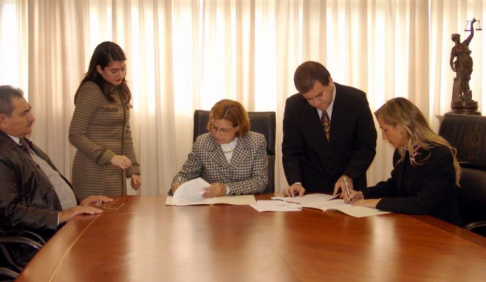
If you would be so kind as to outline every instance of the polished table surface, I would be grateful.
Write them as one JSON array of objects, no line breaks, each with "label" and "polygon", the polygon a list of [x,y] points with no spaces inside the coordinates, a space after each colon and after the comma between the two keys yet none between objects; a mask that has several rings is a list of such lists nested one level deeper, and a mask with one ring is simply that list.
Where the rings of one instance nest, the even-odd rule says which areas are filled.
[{"label": "polished table surface", "polygon": [[[165,206],[166,196],[125,196],[117,199],[112,208],[97,216],[78,216],[63,227],[39,252],[19,276],[18,281],[237,281],[486,281],[486,238],[427,216],[413,216],[390,214],[357,219],[338,212],[305,209],[301,212],[258,212],[249,206],[216,205],[210,206]],[[258,195],[256,199],[267,199],[274,194]]]}]

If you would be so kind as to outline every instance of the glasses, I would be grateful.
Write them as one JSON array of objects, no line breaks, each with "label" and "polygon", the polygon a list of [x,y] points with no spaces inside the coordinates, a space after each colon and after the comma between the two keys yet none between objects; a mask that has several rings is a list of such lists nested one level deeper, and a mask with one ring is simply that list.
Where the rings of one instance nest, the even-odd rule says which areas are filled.
[{"label": "glasses", "polygon": [[216,126],[212,125],[211,128],[211,132],[216,135],[219,133],[222,133],[220,134],[225,135],[231,132],[234,127],[234,126],[230,128],[217,128]]}]

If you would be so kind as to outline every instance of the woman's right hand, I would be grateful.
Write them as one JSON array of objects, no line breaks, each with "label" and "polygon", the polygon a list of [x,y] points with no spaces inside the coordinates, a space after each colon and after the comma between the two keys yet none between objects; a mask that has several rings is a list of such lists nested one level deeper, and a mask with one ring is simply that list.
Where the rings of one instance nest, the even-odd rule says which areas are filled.
[{"label": "woman's right hand", "polygon": [[131,161],[125,156],[121,155],[115,155],[111,160],[111,164],[123,170],[129,169],[132,165]]},{"label": "woman's right hand", "polygon": [[171,187],[172,193],[174,194],[176,190],[180,185],[180,183],[178,182],[174,182]]}]

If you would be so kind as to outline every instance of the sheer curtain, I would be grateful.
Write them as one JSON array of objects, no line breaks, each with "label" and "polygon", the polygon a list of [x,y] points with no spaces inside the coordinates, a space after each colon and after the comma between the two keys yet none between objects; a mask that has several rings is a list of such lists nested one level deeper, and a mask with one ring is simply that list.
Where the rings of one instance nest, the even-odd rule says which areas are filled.
[{"label": "sheer curtain", "polygon": [[[277,111],[277,141],[276,188],[280,190],[287,186],[281,163],[282,121],[286,98],[294,94],[293,75],[295,68],[306,59],[320,61],[328,68],[336,82],[356,87],[366,91],[372,112],[389,99],[398,96],[407,97],[419,106],[436,131],[439,125],[436,116],[449,112],[453,74],[448,62],[452,45],[449,34],[460,33],[464,41],[468,34],[463,32],[466,20],[483,18],[485,0],[454,1],[434,0],[337,0],[331,1],[309,0],[254,0],[250,1],[228,0],[63,0],[40,1],[26,0],[0,0],[0,84],[11,84],[24,89],[37,119],[32,139],[46,151],[69,179],[75,150],[68,142],[67,136],[74,105],[74,95],[94,49],[101,41],[116,41],[127,53],[128,79],[133,95],[133,110],[131,122],[136,152],[142,167],[142,189],[138,192],[128,189],[131,194],[166,194],[174,174],[179,170],[191,149],[192,139],[193,113],[195,109],[210,109],[213,104],[223,98],[239,100],[249,111]],[[479,102],[483,113],[486,109],[483,103],[483,37],[478,31],[470,46],[475,64],[471,82],[473,98]],[[379,132],[377,155],[368,173],[369,186],[390,176],[393,149],[383,141]]]}]

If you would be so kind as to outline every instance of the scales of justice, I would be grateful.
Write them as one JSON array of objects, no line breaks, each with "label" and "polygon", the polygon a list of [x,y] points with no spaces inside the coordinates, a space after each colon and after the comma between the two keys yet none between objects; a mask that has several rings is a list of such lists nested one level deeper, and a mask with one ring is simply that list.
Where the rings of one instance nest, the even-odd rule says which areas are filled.
[{"label": "scales of justice", "polygon": [[469,45],[474,35],[474,25],[477,21],[476,31],[481,31],[480,21],[473,18],[471,21],[467,20],[465,31],[470,31],[470,35],[461,43],[459,34],[452,34],[451,39],[455,44],[451,51],[450,62],[451,69],[456,73],[456,77],[454,78],[452,95],[451,108],[452,113],[462,114],[481,115],[481,113],[477,111],[478,107],[478,103],[472,99],[472,91],[470,88],[469,83],[473,69],[473,62]]}]

